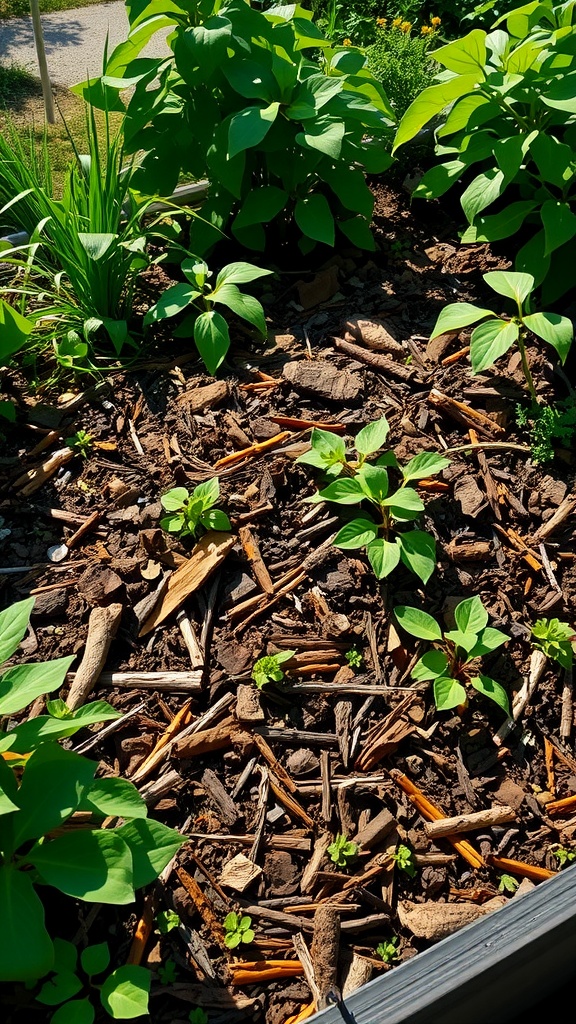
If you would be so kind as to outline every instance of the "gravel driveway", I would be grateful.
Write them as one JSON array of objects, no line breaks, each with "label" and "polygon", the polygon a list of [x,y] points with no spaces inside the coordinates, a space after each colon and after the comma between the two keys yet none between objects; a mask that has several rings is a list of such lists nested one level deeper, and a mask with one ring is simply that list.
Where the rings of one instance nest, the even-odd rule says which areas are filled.
[{"label": "gravel driveway", "polygon": [[[89,77],[97,76],[102,70],[102,57],[107,34],[109,38],[109,51],[126,38],[128,30],[128,20],[123,0],[100,4],[41,16],[47,61],[52,82],[64,86],[72,86]],[[27,16],[0,21],[0,63],[8,66],[14,63],[38,75],[36,53],[31,18]],[[168,52],[165,40],[168,30],[157,32],[142,54],[146,56],[161,56]]]}]

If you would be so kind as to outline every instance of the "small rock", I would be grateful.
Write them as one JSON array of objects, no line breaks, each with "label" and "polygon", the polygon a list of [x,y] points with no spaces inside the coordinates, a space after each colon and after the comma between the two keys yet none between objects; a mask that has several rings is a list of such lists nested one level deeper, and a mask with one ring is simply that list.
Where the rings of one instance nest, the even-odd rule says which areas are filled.
[{"label": "small rock", "polygon": [[236,710],[236,717],[239,722],[263,722],[265,719],[265,715],[260,703],[260,694],[254,686],[247,684],[240,684],[237,689]]},{"label": "small rock", "polygon": [[292,384],[295,389],[318,395],[326,399],[339,402],[356,400],[363,388],[363,379],[359,374],[340,369],[328,362],[319,360],[304,360],[287,363],[283,369],[283,375]]},{"label": "small rock", "polygon": [[65,588],[61,588],[36,595],[34,604],[31,614],[32,618],[53,618],[65,616],[67,603],[67,592]]},{"label": "small rock", "polygon": [[243,892],[258,878],[262,875],[262,868],[247,857],[242,853],[240,853],[227,862],[222,869],[219,880],[220,884],[239,892]]},{"label": "small rock", "polygon": [[216,381],[205,386],[197,387],[178,396],[178,403],[185,403],[189,405],[190,411],[194,414],[200,413],[215,406],[225,399],[228,395],[229,389],[226,381]]},{"label": "small rock", "polygon": [[524,802],[526,794],[522,788],[510,779],[503,779],[494,792],[494,796],[498,802],[504,805],[510,806],[514,811],[518,811]]},{"label": "small rock", "polygon": [[295,751],[288,756],[286,762],[287,771],[291,774],[300,775],[319,769],[319,759],[312,751],[306,748],[302,748]]},{"label": "small rock", "polygon": [[476,517],[480,511],[486,504],[486,497],[479,487],[474,476],[467,474],[457,480],[454,486],[454,496],[460,503],[463,514],[473,517]]},{"label": "small rock", "polygon": [[406,900],[398,902],[398,915],[402,926],[407,928],[415,937],[435,942],[453,933],[482,916],[486,913],[485,905],[481,907],[473,904],[443,904],[436,902],[426,902],[418,904]]},{"label": "small rock", "polygon": [[299,872],[288,852],[284,851],[273,851],[266,854],[264,860],[264,872],[269,893],[274,896],[286,896],[291,895],[298,891],[299,883]]}]

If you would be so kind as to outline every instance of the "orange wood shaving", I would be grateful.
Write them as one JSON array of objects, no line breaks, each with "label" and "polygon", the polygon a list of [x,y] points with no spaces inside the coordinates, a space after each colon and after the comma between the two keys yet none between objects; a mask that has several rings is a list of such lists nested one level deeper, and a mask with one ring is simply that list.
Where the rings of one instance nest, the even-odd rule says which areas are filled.
[{"label": "orange wood shaving", "polygon": [[247,448],[232,453],[218,460],[214,465],[213,469],[217,470],[226,466],[231,465],[238,461],[256,456],[282,443],[291,437],[291,431],[284,431],[265,441],[256,443]]},{"label": "orange wood shaving", "polygon": [[490,855],[487,859],[489,864],[497,869],[513,875],[518,875],[529,879],[535,882],[542,881],[554,876],[557,872],[522,862],[506,858],[501,858]]},{"label": "orange wood shaving", "polygon": [[255,984],[282,978],[300,976],[304,973],[300,960],[261,960],[263,961],[233,963],[229,965],[232,974],[233,984],[238,986]]},{"label": "orange wood shaving", "polygon": [[152,932],[154,923],[155,907],[154,901],[147,899],[142,914],[137,924],[126,962],[128,964],[137,965],[141,964],[146,946]]},{"label": "orange wood shaving", "polygon": [[316,1004],[314,1001],[308,1004],[307,1004],[296,1014],[289,1017],[285,1022],[285,1024],[301,1024],[299,1023],[306,1020],[316,1012]]},{"label": "orange wood shaving", "polygon": [[576,795],[572,796],[548,803],[545,808],[546,814],[551,815],[560,814],[564,812],[569,812],[576,809]]},{"label": "orange wood shaving", "polygon": [[[408,777],[395,770],[390,773],[394,780],[406,794],[422,816],[430,821],[437,820],[447,817],[444,813],[430,801],[425,796]],[[447,836],[443,838],[451,844],[464,859],[474,868],[485,866],[485,861],[469,842],[465,840],[458,840]]]},{"label": "orange wood shaving", "polygon": [[470,350],[470,346],[465,346],[465,347],[450,355],[441,360],[441,366],[449,366],[458,361],[462,358],[469,354]]}]

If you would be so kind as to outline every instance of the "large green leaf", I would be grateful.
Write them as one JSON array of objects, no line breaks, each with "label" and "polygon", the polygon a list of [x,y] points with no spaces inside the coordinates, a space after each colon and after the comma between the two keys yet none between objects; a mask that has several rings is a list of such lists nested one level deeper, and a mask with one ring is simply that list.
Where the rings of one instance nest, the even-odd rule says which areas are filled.
[{"label": "large green leaf", "polygon": [[295,219],[298,226],[304,235],[313,240],[333,246],[335,239],[335,231],[334,220],[328,202],[322,194],[312,194],[306,198],[298,200],[295,207]]},{"label": "large green leaf", "polygon": [[569,203],[550,199],[543,203],[541,209],[541,217],[545,234],[545,256],[549,254],[563,245],[576,235],[576,216],[572,211]]},{"label": "large green leaf", "polygon": [[385,443],[389,433],[390,427],[388,421],[384,415],[381,418],[368,424],[359,431],[355,438],[354,446],[358,454],[365,457],[378,451],[382,448]]},{"label": "large green leaf", "polygon": [[123,965],[111,973],[105,980],[100,991],[100,996],[104,1010],[114,1019],[133,1019],[148,1014],[148,1002],[152,976],[148,969],[135,965]]},{"label": "large green leaf", "polygon": [[235,262],[226,265],[219,273],[216,280],[215,288],[219,288],[222,284],[239,284],[251,282],[261,277],[273,274],[272,270],[259,268],[252,264],[244,262]]},{"label": "large green leaf", "polygon": [[242,61],[227,61],[222,68],[223,73],[236,92],[248,99],[258,98],[269,103],[279,98],[277,82],[271,70],[265,66],[262,60],[253,60],[245,57]]},{"label": "large green leaf", "polygon": [[230,309],[237,315],[251,323],[264,339],[267,334],[267,327],[263,309],[261,303],[253,296],[243,294],[236,285],[228,283],[217,287],[210,296],[210,300],[224,305]]},{"label": "large green leaf", "polygon": [[561,142],[553,135],[543,132],[539,132],[536,138],[531,142],[530,153],[536,164],[539,173],[544,181],[550,183],[563,190],[569,182],[573,179],[575,171],[574,162],[574,153],[571,147]]},{"label": "large green leaf", "polygon": [[29,705],[38,697],[58,689],[63,685],[67,672],[74,660],[74,655],[42,663],[19,665],[9,669],[0,677],[0,715],[10,715],[21,710]]},{"label": "large green leaf", "polygon": [[83,988],[83,984],[74,971],[60,971],[54,975],[42,985],[40,991],[36,994],[35,998],[39,1003],[50,1006],[56,1006],[70,999],[75,995]]},{"label": "large green leaf", "polygon": [[226,50],[232,34],[232,23],[225,17],[216,15],[206,19],[201,25],[189,26],[182,31],[178,31],[174,44],[174,54],[180,71],[184,80],[194,83],[196,79],[192,72],[198,67],[202,73],[203,80],[211,76],[226,58]]},{"label": "large green leaf", "polygon": [[397,566],[400,560],[400,550],[398,544],[381,538],[376,538],[367,545],[366,550],[367,557],[373,569],[377,579],[382,579],[387,577]]},{"label": "large green leaf", "polygon": [[118,719],[122,715],[103,700],[85,705],[63,718],[57,718],[50,716],[39,716],[25,722],[6,733],[0,733],[0,751],[9,750],[21,753],[25,753],[35,749],[38,745],[49,740],[59,739],[73,735],[84,727]]},{"label": "large green leaf", "polygon": [[151,820],[136,819],[115,830],[115,834],[127,844],[131,852],[133,861],[133,884],[136,889],[148,884],[156,878],[171,859],[187,841],[186,837],[159,822]]},{"label": "large green leaf", "polygon": [[468,653],[470,658],[475,658],[491,652],[509,641],[510,637],[499,630],[492,627],[486,627],[480,631],[476,643]]},{"label": "large green leaf", "polygon": [[143,322],[145,326],[157,321],[174,316],[183,311],[193,301],[200,296],[201,292],[191,284],[186,282],[182,282],[166,289],[155,304],[146,313]]},{"label": "large green leaf", "polygon": [[296,140],[299,144],[318,151],[336,161],[340,159],[342,148],[342,142],[345,132],[345,121],[325,115],[314,119],[311,123],[307,124],[304,130],[296,135]]},{"label": "large green leaf", "polygon": [[566,317],[553,313],[537,313],[524,316],[524,323],[531,331],[554,347],[558,354],[562,363],[566,361],[573,339],[574,330],[572,321]]},{"label": "large green leaf", "polygon": [[89,998],[85,997],[80,999],[74,999],[64,1004],[58,1008],[52,1016],[50,1024],[93,1024],[95,1017],[95,1011]]},{"label": "large green leaf", "polygon": [[413,530],[397,536],[397,542],[400,547],[400,556],[403,563],[426,584],[436,568],[436,546],[434,538],[424,531]]},{"label": "large green leaf", "polygon": [[375,251],[376,245],[371,231],[369,221],[361,215],[344,220],[340,219],[337,222],[339,228],[343,233],[357,248],[369,251]]},{"label": "large green leaf", "polygon": [[374,202],[374,194],[367,185],[364,173],[358,168],[351,168],[340,162],[336,164],[326,162],[326,166],[322,166],[322,175],[345,208],[360,214],[368,220],[372,217]]},{"label": "large green leaf", "polygon": [[382,505],[388,508],[394,519],[401,521],[408,521],[415,518],[416,515],[423,511],[425,507],[422,500],[416,491],[413,488],[405,487],[398,490],[393,494],[383,500]]},{"label": "large green leaf", "polygon": [[540,100],[547,106],[553,109],[559,110],[567,114],[572,114],[576,113],[576,71],[557,77],[545,92],[540,93]]},{"label": "large green leaf", "polygon": [[4,759],[0,755],[0,816],[11,813],[18,810],[18,804],[14,802],[17,797],[17,784],[15,775],[11,768],[7,765]]},{"label": "large green leaf", "polygon": [[265,137],[276,119],[280,106],[279,102],[272,102],[266,107],[248,107],[233,116],[230,121],[228,140],[228,160],[247,149],[257,146]]},{"label": "large green leaf", "polygon": [[426,478],[437,474],[450,465],[450,460],[443,456],[433,452],[423,452],[413,457],[401,470],[404,481],[417,480]]},{"label": "large green leaf", "polygon": [[55,887],[70,896],[90,902],[100,902],[118,905],[126,905],[134,901],[133,866],[131,850],[118,833],[122,830],[83,830],[64,834],[48,842],[35,846],[25,859],[38,870],[44,882]]},{"label": "large green leaf", "polygon": [[487,676],[483,675],[476,676],[470,680],[472,685],[478,692],[494,701],[508,716],[510,713],[509,699],[505,689],[501,684]]},{"label": "large green leaf", "polygon": [[79,810],[87,810],[101,817],[114,816],[129,818],[143,818],[147,816],[147,806],[134,784],[123,778],[110,778],[97,779],[84,795],[78,807]]},{"label": "large green leaf", "polygon": [[368,464],[364,464],[357,474],[356,479],[360,485],[364,495],[370,500],[381,506],[387,496],[389,488],[389,480],[388,473],[385,467]]},{"label": "large green leaf", "polygon": [[374,522],[365,518],[356,518],[343,526],[334,538],[334,546],[344,550],[352,550],[364,547],[375,539],[378,533],[378,528]]},{"label": "large green leaf", "polygon": [[7,660],[17,649],[21,641],[26,634],[31,612],[36,600],[32,597],[11,605],[0,613],[0,664]]},{"label": "large green leaf", "polygon": [[448,69],[459,75],[474,76],[475,82],[480,82],[486,77],[484,70],[487,58],[486,45],[486,32],[480,29],[474,29],[463,37],[434,50],[434,59]]},{"label": "large green leaf", "polygon": [[477,594],[460,602],[454,610],[454,616],[457,627],[463,632],[469,632],[477,634],[487,625],[488,619],[488,613],[482,603],[481,599]]},{"label": "large green leaf", "polygon": [[0,981],[34,981],[43,977],[51,970],[54,960],[53,944],[45,927],[43,905],[35,891],[29,875],[15,869],[9,865],[1,865],[0,870]]},{"label": "large green leaf", "polygon": [[365,496],[364,491],[358,478],[343,477],[331,483],[325,488],[318,492],[317,501],[332,501],[344,505],[352,505],[361,503]]},{"label": "large green leaf", "polygon": [[398,606],[394,608],[394,615],[401,626],[411,635],[421,639],[433,641],[438,641],[442,639],[442,632],[439,625],[433,617],[427,613],[414,607],[408,606]]},{"label": "large green leaf", "polygon": [[515,234],[519,231],[527,216],[538,206],[534,201],[521,200],[511,204],[497,214],[481,216],[476,217],[474,224],[469,226],[462,235],[461,241],[464,243],[489,242],[501,240]]},{"label": "large green leaf", "polygon": [[276,217],[285,206],[288,200],[288,193],[284,190],[272,185],[252,189],[246,197],[243,204],[232,225],[232,231],[255,224],[268,223]]},{"label": "large green leaf", "polygon": [[519,329],[516,323],[498,319],[488,321],[474,329],[471,339],[470,356],[473,373],[479,373],[491,366],[514,344],[518,337]]},{"label": "large green leaf", "polygon": [[502,193],[506,185],[506,178],[504,172],[495,168],[490,169],[478,175],[463,192],[460,199],[461,205],[470,224],[474,222],[476,217],[487,207],[493,203]]},{"label": "large green leaf", "polygon": [[392,154],[402,145],[411,140],[422,128],[426,124],[455,100],[473,91],[477,83],[478,79],[476,74],[469,74],[455,77],[446,81],[430,86],[422,91],[412,103],[402,118],[395,137]]},{"label": "large green leaf", "polygon": [[433,680],[433,690],[435,703],[437,710],[449,710],[467,703],[467,694],[465,688],[458,682],[450,677],[441,676]]},{"label": "large green leaf", "polygon": [[343,83],[340,77],[329,77],[323,74],[309,76],[300,86],[291,104],[285,108],[284,112],[287,117],[294,121],[306,120],[316,117],[319,110],[343,89]]},{"label": "large green leaf", "polygon": [[415,680],[420,681],[426,681],[440,677],[449,675],[449,662],[445,652],[434,649],[427,652],[419,659],[411,673],[411,677]]},{"label": "large green leaf", "polygon": [[5,300],[0,298],[0,365],[5,365],[9,357],[21,349],[34,328],[34,324],[9,305]]},{"label": "large green leaf", "polygon": [[492,271],[483,275],[485,282],[497,293],[510,298],[514,300],[518,305],[522,305],[534,287],[534,278],[529,274],[510,271]]},{"label": "large green leaf", "polygon": [[17,798],[20,809],[13,822],[13,841],[15,850],[26,840],[39,838],[63,823],[78,806],[83,795],[93,782],[97,764],[55,744],[43,745],[31,755],[26,764]]},{"label": "large green leaf", "polygon": [[467,302],[459,302],[450,304],[442,309],[439,315],[434,328],[430,336],[430,341],[442,334],[462,329],[473,324],[486,317],[495,317],[496,315],[493,311],[476,306]]},{"label": "large green leaf", "polygon": [[201,314],[196,320],[194,326],[194,340],[203,361],[209,373],[214,374],[223,361],[230,345],[228,326],[225,319],[217,311],[211,310]]}]

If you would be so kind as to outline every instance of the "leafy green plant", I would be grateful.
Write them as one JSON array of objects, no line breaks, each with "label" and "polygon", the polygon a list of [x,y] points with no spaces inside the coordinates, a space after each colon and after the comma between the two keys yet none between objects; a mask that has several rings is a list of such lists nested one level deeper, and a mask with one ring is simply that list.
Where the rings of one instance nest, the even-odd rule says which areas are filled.
[{"label": "leafy green plant", "polygon": [[161,527],[171,533],[179,533],[182,537],[189,536],[196,537],[199,530],[206,531],[210,530],[231,531],[231,525],[227,515],[214,507],[220,495],[219,478],[213,478],[198,485],[191,493],[184,487],[176,487],[163,494],[160,500],[163,507],[169,514],[160,520]]},{"label": "leafy green plant", "polygon": [[468,699],[466,685],[470,683],[476,691],[492,700],[508,714],[509,710],[509,699],[502,685],[477,671],[477,659],[495,650],[510,639],[506,634],[488,625],[488,614],[479,597],[475,596],[461,601],[454,610],[456,629],[444,632],[432,616],[416,607],[398,606],[394,609],[394,615],[400,626],[413,637],[433,642],[434,646],[419,659],[411,674],[416,681],[433,680],[434,703],[439,711],[467,705]]},{"label": "leafy green plant", "polygon": [[[34,328],[34,322],[23,315],[10,305],[4,299],[0,298],[0,366],[6,366],[10,361],[11,357],[24,348]],[[0,249],[0,260],[2,251]]]},{"label": "leafy green plant", "polygon": [[562,667],[569,670],[572,666],[574,659],[574,650],[573,645],[576,641],[576,631],[569,623],[563,622],[556,618],[547,619],[542,617],[536,621],[531,629],[531,637],[533,646],[544,653],[549,658],[557,662]]},{"label": "leafy green plant", "polygon": [[80,429],[73,435],[65,439],[65,444],[69,447],[73,448],[82,458],[86,458],[93,447],[94,439],[92,435],[83,429]]},{"label": "leafy green plant", "polygon": [[399,943],[400,941],[398,936],[392,936],[390,939],[382,941],[376,948],[376,955],[379,956],[384,963],[389,964],[399,957]]},{"label": "leafy green plant", "polygon": [[[436,563],[435,541],[431,535],[421,530],[400,531],[398,527],[417,519],[426,507],[416,491],[407,484],[437,474],[451,463],[449,459],[431,452],[423,452],[412,458],[404,467],[400,467],[393,452],[389,451],[378,457],[374,463],[367,460],[379,453],[385,443],[389,432],[389,424],[384,417],[366,426],[357,434],[354,443],[357,459],[349,460],[344,440],[331,432],[315,428],[311,433],[311,449],[297,458],[295,462],[321,469],[328,478],[340,477],[306,500],[313,503],[327,501],[346,506],[368,504],[370,510],[346,523],[337,534],[333,542],[336,547],[346,550],[365,548],[367,556],[378,579],[386,578],[401,562],[425,583],[433,573]],[[393,491],[390,487],[389,469],[400,477],[400,485]]]},{"label": "leafy green plant", "polygon": [[267,655],[260,658],[255,662],[252,671],[252,678],[260,690],[266,685],[271,682],[281,682],[284,678],[284,672],[280,666],[294,656],[295,651],[291,650],[285,650],[272,655]]},{"label": "leafy green plant", "polygon": [[250,944],[254,939],[255,933],[252,927],[252,920],[250,916],[246,915],[240,915],[234,912],[230,912],[223,921],[225,932],[224,941],[226,946],[232,950],[242,944]]},{"label": "leafy green plant", "polygon": [[[381,83],[398,118],[402,117],[412,102],[431,82],[439,67],[434,61],[430,50],[437,44],[437,31],[434,25],[422,25],[418,32],[414,34],[411,23],[398,18],[391,21],[387,19],[378,19],[374,40],[367,50],[367,67]],[[403,25],[409,25],[408,30],[404,30]]]},{"label": "leafy green plant", "polygon": [[[392,162],[382,143],[390,137],[394,116],[381,85],[365,67],[366,56],[356,48],[333,46],[313,21],[311,12],[297,5],[277,6],[262,12],[240,0],[175,0],[162,8],[161,17],[153,0],[129,6],[130,37],[110,54],[103,77],[78,87],[81,93],[99,105],[122,107],[120,93],[129,81],[133,88],[123,128],[128,151],[145,153],[135,180],[142,193],[170,195],[182,172],[211,182],[208,196],[191,228],[191,248],[205,256],[228,230],[241,245],[262,252],[268,244],[276,259],[283,248],[297,242],[304,253],[320,243],[333,247],[337,230],[356,246],[374,249],[370,226],[374,198],[365,181],[365,173],[380,173]],[[169,26],[170,57],[142,63],[138,54],[157,30]]]},{"label": "leafy green plant", "polygon": [[165,935],[180,925],[180,917],[175,911],[169,910],[165,911],[159,911],[156,916],[156,922],[159,933]]},{"label": "leafy green plant", "polygon": [[213,287],[208,281],[212,275],[206,263],[197,257],[192,256],[182,262],[181,268],[187,281],[176,284],[167,289],[146,314],[143,322],[145,327],[186,311],[186,316],[173,332],[176,337],[193,338],[204,364],[209,372],[214,374],[225,358],[230,346],[230,337],[228,324],[224,316],[213,307],[218,306],[223,307],[249,322],[256,330],[261,339],[266,339],[267,331],[264,311],[260,302],[253,296],[244,294],[237,286],[271,274],[271,270],[262,270],[249,263],[238,262],[227,265],[219,272]]},{"label": "leafy green plant", "polygon": [[544,312],[532,313],[525,312],[535,283],[532,274],[506,271],[493,271],[483,275],[484,280],[495,292],[512,300],[517,309],[510,318],[501,317],[491,310],[481,308],[466,302],[451,303],[442,310],[431,335],[431,339],[447,331],[458,330],[482,321],[472,332],[470,342],[470,357],[473,373],[479,373],[491,366],[516,343],[520,352],[522,368],[532,400],[537,405],[538,400],[526,352],[526,341],[529,333],[535,335],[554,347],[562,363],[566,361],[573,339],[573,324],[568,318],[555,313]]},{"label": "leafy green plant", "polygon": [[539,404],[532,402],[529,407],[516,405],[516,419],[519,426],[528,428],[529,433],[532,462],[539,465],[547,463],[554,459],[557,445],[570,451],[576,438],[576,397],[572,396],[549,405]]},{"label": "leafy green plant", "polygon": [[164,964],[160,964],[157,969],[158,977],[162,985],[169,985],[174,983],[177,979],[177,970],[175,961],[169,958]]},{"label": "leafy green plant", "polygon": [[414,859],[414,853],[409,847],[404,844],[399,844],[397,849],[390,854],[397,867],[405,873],[411,878],[415,877],[417,873],[417,868]]},{"label": "leafy green plant", "polygon": [[343,834],[337,833],[332,843],[328,846],[327,851],[332,862],[339,868],[346,869],[356,860],[359,850],[358,844],[350,840]]},{"label": "leafy green plant", "polygon": [[508,893],[514,894],[519,886],[518,880],[509,874],[502,874],[499,881],[498,890],[501,893],[510,892]]},{"label": "leafy green plant", "polygon": [[363,663],[363,656],[359,650],[355,646],[346,651],[345,656],[347,662],[350,667],[356,670],[361,668]]},{"label": "leafy green plant", "polygon": [[576,250],[576,137],[575,132],[576,96],[576,62],[574,6],[546,0],[514,9],[497,20],[490,34],[476,27],[465,36],[434,50],[434,58],[444,69],[408,108],[398,127],[393,152],[415,137],[425,125],[434,125],[439,162],[426,172],[412,195],[416,198],[436,198],[464,179],[467,183],[459,199],[469,225],[462,235],[463,243],[496,242],[522,233],[523,242],[515,255],[515,269],[532,275],[537,287],[543,286],[541,302],[553,303],[573,285],[572,267]]},{"label": "leafy green plant", "polygon": [[562,847],[560,847],[552,851],[554,856],[558,860],[560,868],[564,867],[568,864],[573,863],[576,859],[576,852],[567,850]]},{"label": "leafy green plant", "polygon": [[201,1007],[195,1007],[190,1011],[188,1019],[191,1024],[208,1024],[208,1016],[205,1012]]},{"label": "leafy green plant", "polygon": [[110,963],[110,952],[107,942],[87,946],[81,951],[78,965],[78,949],[70,942],[57,938],[53,940],[55,955],[53,970],[36,995],[37,1002],[50,1007],[58,1007],[50,1019],[51,1024],[91,1024],[97,1018],[93,1003],[97,1000],[112,1019],[131,1019],[147,1013],[151,976],[147,969],[136,965],[122,965],[101,980],[96,980],[108,970]]},{"label": "leafy green plant", "polygon": [[[83,727],[121,717],[108,703],[99,700],[71,712],[60,698],[45,702],[47,712],[0,732],[0,981],[35,981],[45,976],[55,965],[54,944],[45,924],[43,904],[36,887],[50,886],[70,897],[88,902],[127,905],[135,900],[135,890],[151,882],[186,840],[177,832],[147,818],[147,806],[133,784],[120,778],[96,778],[97,764],[61,746],[55,740],[73,735]],[[6,721],[39,697],[60,689],[74,657],[65,657],[46,663],[16,665],[5,670],[0,677],[0,715]],[[34,599],[25,599],[0,613],[0,659],[4,662],[14,654],[27,630]],[[76,811],[90,812],[92,823],[90,828],[69,830],[66,825]],[[101,828],[103,820],[111,817],[124,819],[122,826]]]}]

